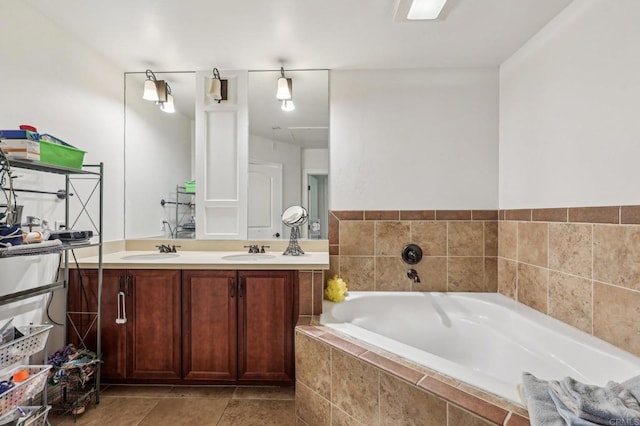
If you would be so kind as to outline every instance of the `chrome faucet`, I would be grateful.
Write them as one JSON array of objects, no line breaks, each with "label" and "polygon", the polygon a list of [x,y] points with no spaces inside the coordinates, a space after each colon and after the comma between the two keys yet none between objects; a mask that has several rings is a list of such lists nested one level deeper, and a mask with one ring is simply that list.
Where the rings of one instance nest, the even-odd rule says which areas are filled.
[{"label": "chrome faucet", "polygon": [[244,246],[244,248],[249,248],[248,253],[260,253],[260,249],[259,249],[257,244],[253,244],[253,245]]}]

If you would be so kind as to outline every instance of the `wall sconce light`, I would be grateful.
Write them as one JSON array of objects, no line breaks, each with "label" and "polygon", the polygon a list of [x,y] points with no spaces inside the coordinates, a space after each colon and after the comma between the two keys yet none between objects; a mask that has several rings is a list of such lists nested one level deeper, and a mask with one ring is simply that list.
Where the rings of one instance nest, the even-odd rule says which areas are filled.
[{"label": "wall sconce light", "polygon": [[285,68],[281,67],[281,76],[277,82],[277,87],[276,98],[279,100],[292,100],[292,78],[286,78],[284,73],[284,69]]},{"label": "wall sconce light", "polygon": [[147,79],[144,84],[143,99],[155,102],[167,102],[167,94],[166,85],[164,80],[157,80],[155,74],[148,68],[145,73],[147,77]]},{"label": "wall sconce light", "polygon": [[175,108],[173,95],[171,93],[171,89],[169,84],[167,82],[166,87],[166,101],[160,103],[160,108],[163,112],[170,113],[175,113]]},{"label": "wall sconce light", "polygon": [[219,72],[217,68],[213,68],[213,78],[211,79],[209,89],[207,95],[209,97],[218,103],[219,103],[223,100],[227,100],[227,92],[228,80],[221,80]]}]

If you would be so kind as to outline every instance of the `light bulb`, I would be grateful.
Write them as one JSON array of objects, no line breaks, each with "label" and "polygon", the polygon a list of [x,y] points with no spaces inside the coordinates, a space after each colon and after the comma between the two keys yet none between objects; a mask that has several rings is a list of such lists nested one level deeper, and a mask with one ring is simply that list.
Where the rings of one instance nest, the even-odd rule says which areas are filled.
[{"label": "light bulb", "polygon": [[281,109],[286,112],[289,112],[295,110],[295,106],[293,102],[293,100],[283,100],[282,103]]},{"label": "light bulb", "polygon": [[167,101],[163,102],[160,107],[163,112],[170,113],[175,113],[175,110],[174,99],[172,94],[167,94]]},{"label": "light bulb", "polygon": [[145,81],[144,86],[143,99],[150,101],[157,102],[159,99],[158,95],[157,90],[156,82],[150,79],[149,79]]},{"label": "light bulb", "polygon": [[291,95],[290,84],[291,79],[283,78],[285,77],[279,77],[277,84],[277,89],[276,98],[279,100],[287,100],[291,99]]},{"label": "light bulb", "polygon": [[209,86],[208,96],[212,99],[218,101],[222,100],[221,87],[221,80],[217,78],[212,78],[210,82],[210,88]]}]

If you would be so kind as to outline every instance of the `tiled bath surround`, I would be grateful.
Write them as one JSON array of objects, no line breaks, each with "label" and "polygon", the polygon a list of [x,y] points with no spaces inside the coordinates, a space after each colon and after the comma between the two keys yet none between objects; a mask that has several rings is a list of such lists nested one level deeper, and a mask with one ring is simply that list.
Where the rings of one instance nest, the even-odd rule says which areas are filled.
[{"label": "tiled bath surround", "polygon": [[422,367],[412,365],[368,346],[341,338],[325,328],[307,325],[296,327],[296,414],[299,424],[312,426],[335,425],[418,425],[449,426],[528,425],[527,413],[522,408]]},{"label": "tiled bath surround", "polygon": [[638,319],[640,315],[640,206],[609,206],[604,207],[519,210],[500,211],[498,266],[498,291],[518,301],[600,338],[640,357],[640,329]]},{"label": "tiled bath surround", "polygon": [[[494,210],[429,210],[425,211],[331,211],[329,215],[329,233],[330,269],[324,276],[339,275],[347,281],[350,290],[407,291],[468,291],[497,292],[497,224],[498,212]],[[408,243],[414,243],[422,246],[424,257],[419,264],[412,266],[420,274],[421,282],[416,284],[405,275],[410,266],[403,263],[400,257],[402,248]]]}]

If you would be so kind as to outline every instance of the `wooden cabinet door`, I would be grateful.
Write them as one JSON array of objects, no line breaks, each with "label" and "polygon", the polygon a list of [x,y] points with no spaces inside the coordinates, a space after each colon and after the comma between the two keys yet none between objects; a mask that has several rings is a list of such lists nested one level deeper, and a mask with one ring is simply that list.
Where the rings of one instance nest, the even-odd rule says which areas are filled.
[{"label": "wooden cabinet door", "polygon": [[[124,271],[114,270],[103,270],[103,282],[101,306],[101,348],[102,354],[101,377],[107,379],[121,379],[125,377],[126,336],[126,325],[117,325],[115,321],[117,314],[117,302],[118,292],[124,289]],[[96,351],[97,324],[95,316],[85,312],[96,312],[97,306],[98,271],[94,269],[71,269],[69,273],[67,334],[68,342],[78,347],[86,346],[89,350]]]},{"label": "wooden cabinet door", "polygon": [[127,327],[127,378],[138,379],[148,379],[152,382],[156,379],[179,379],[181,372],[181,319],[180,270],[128,270],[129,287],[131,295],[127,297],[128,320]]},{"label": "wooden cabinet door", "polygon": [[186,269],[182,274],[182,294],[183,378],[189,380],[235,381],[237,368],[237,341],[236,337],[237,323],[237,301],[236,271],[214,270],[199,271]]},{"label": "wooden cabinet door", "polygon": [[101,345],[103,362],[101,365],[101,377],[107,379],[121,379],[125,378],[126,372],[126,330],[127,324],[116,324],[116,319],[118,316],[118,294],[120,291],[125,292],[125,273],[121,270],[103,270],[103,278],[101,308]]},{"label": "wooden cabinet door", "polygon": [[283,384],[293,382],[293,340],[294,322],[293,324],[294,306],[293,294],[294,280],[292,271],[238,271],[238,378],[239,382],[258,382],[262,381],[277,382]]}]

